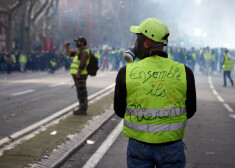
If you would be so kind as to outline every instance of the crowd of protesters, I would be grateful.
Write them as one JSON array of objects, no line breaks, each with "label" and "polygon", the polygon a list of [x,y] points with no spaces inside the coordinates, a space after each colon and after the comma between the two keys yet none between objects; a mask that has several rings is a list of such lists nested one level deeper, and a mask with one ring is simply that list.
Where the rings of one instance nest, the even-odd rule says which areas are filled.
[{"label": "crowd of protesters", "polygon": [[38,53],[40,52],[33,51],[29,53],[26,53],[18,51],[14,51],[10,53],[2,51],[0,54],[0,73],[6,73],[10,74],[14,71],[23,73],[27,71],[47,71],[53,74],[55,70],[60,68],[63,67],[67,70],[69,70],[70,65],[70,61],[69,57],[64,53],[66,52],[44,52]]},{"label": "crowd of protesters", "polygon": [[[57,69],[64,68],[65,70],[69,70],[72,59],[65,53],[65,51],[55,52],[44,52],[38,53],[40,52],[33,51],[27,54],[23,52],[17,51],[12,52],[10,53],[2,51],[0,54],[0,73],[6,73],[10,74],[14,71],[23,73],[27,71],[46,71],[50,73],[54,73]],[[119,70],[120,66],[125,64],[124,60],[122,58],[123,52],[124,50],[115,49],[115,47],[111,48],[113,49],[108,48],[102,49],[92,49],[91,51],[95,54],[99,61],[99,66],[101,71],[115,70]]]},{"label": "crowd of protesters", "polygon": [[[192,47],[191,49],[173,47],[169,47],[165,49],[168,54],[168,58],[169,58],[182,63],[186,65],[194,71],[195,69],[195,65],[197,64],[199,65],[199,69],[202,74],[209,75],[213,75],[213,74],[222,72],[222,64],[224,56],[224,52],[225,48],[213,48],[207,47],[196,49]],[[231,50],[231,55],[234,55],[235,51]]]},{"label": "crowd of protesters", "polygon": [[[69,70],[71,62],[71,58],[66,55],[65,51],[45,52],[38,52],[34,51],[27,53],[16,51],[9,53],[2,51],[0,54],[0,73],[7,73],[9,74],[14,71],[21,72],[23,73],[27,71],[46,71],[50,73],[54,73],[57,69],[64,68],[65,70]],[[170,46],[165,48],[165,50],[168,54],[168,58],[186,65],[194,71],[195,69],[195,65],[198,64],[200,72],[207,75],[222,71],[222,61],[225,48],[213,48],[207,47],[196,49],[192,47],[188,49],[181,47],[174,47]],[[102,49],[93,48],[91,50],[98,59],[100,71],[119,71],[120,67],[126,64],[123,59],[123,54],[126,49],[122,49],[114,47],[107,47]],[[234,57],[234,50],[230,52]]]},{"label": "crowd of protesters", "polygon": [[[222,72],[222,64],[224,56],[224,52],[225,48],[212,48],[208,47],[200,48],[197,49],[193,47],[190,48],[176,47],[169,46],[164,48],[164,51],[168,54],[168,58],[186,65],[194,72],[195,70],[195,65],[197,64],[199,65],[199,69],[202,74],[208,75],[212,75],[218,72]],[[100,60],[100,66],[99,66],[101,70],[119,70],[120,66],[126,65],[123,59],[123,55],[124,49],[119,49],[114,47],[112,48],[108,48],[104,50],[102,50],[98,51],[102,54],[97,55],[101,55]],[[231,50],[231,55],[235,56],[235,51]]]}]

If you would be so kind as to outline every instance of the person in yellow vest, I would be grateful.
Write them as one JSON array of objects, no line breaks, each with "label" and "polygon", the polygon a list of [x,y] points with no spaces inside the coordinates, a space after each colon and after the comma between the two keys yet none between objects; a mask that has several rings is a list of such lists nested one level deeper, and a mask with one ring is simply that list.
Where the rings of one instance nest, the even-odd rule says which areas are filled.
[{"label": "person in yellow vest", "polygon": [[195,65],[196,61],[196,53],[194,48],[192,47],[186,54],[186,65],[194,72]]},{"label": "person in yellow vest", "polygon": [[63,52],[61,54],[63,58],[64,62],[64,66],[66,71],[68,71],[70,68],[71,61],[70,56],[67,55],[67,53]]},{"label": "person in yellow vest", "polygon": [[27,61],[27,59],[26,54],[22,53],[21,52],[19,61],[20,63],[20,70],[22,73],[25,72],[25,68]]},{"label": "person in yellow vest", "polygon": [[[127,164],[128,168],[135,168],[139,167],[143,168],[156,167],[160,168],[167,167],[172,167],[184,168],[186,161],[184,151],[184,145],[182,141],[186,125],[188,119],[192,117],[196,111],[196,93],[194,75],[190,68],[181,63],[168,59],[168,55],[162,49],[167,45],[169,33],[168,27],[160,20],[155,18],[148,18],[142,22],[139,26],[131,26],[130,30],[134,35],[132,43],[129,49],[124,54],[124,59],[130,63],[120,69],[117,75],[116,80],[114,102],[114,110],[117,116],[124,118],[123,129],[123,136],[128,137],[129,141],[127,149]],[[134,62],[135,58],[139,58],[140,61]]]},{"label": "person in yellow vest", "polygon": [[217,60],[216,55],[216,49],[212,49],[212,56],[211,67],[213,74],[215,74],[217,67],[217,63],[216,65],[217,61],[216,63]]},{"label": "person in yellow vest", "polygon": [[212,56],[212,52],[210,48],[208,47],[207,46],[203,54],[204,56],[205,63],[205,67],[206,75],[210,75],[211,73],[211,68]]},{"label": "person in yellow vest", "polygon": [[102,50],[98,48],[96,50],[95,48],[95,53],[94,54],[98,59],[98,66],[101,67],[101,62],[102,64],[101,57]]},{"label": "person in yellow vest", "polygon": [[71,51],[68,43],[65,44],[66,53],[71,57],[73,57],[73,60],[70,67],[70,72],[74,80],[75,86],[76,86],[77,96],[79,103],[79,109],[74,111],[73,112],[74,115],[86,115],[87,113],[88,104],[87,93],[86,81],[88,76],[87,67],[89,63],[90,57],[90,52],[87,48],[87,42],[85,38],[82,36],[74,40],[76,42],[77,50],[78,51]]},{"label": "person in yellow vest", "polygon": [[56,59],[54,57],[48,62],[50,63],[49,66],[49,73],[54,74],[55,73],[57,62],[56,64]]},{"label": "person in yellow vest", "polygon": [[10,56],[11,54],[12,64],[12,70],[15,70],[16,63],[16,59],[15,52],[11,52]]},{"label": "person in yellow vest", "polygon": [[229,53],[228,49],[225,49],[224,54],[224,58],[222,62],[222,68],[224,72],[223,76],[224,78],[224,85],[222,86],[226,87],[227,85],[226,80],[226,78],[227,76],[230,81],[233,88],[234,86],[234,82],[232,78],[231,77],[231,71],[233,70],[233,66],[234,62],[233,63],[233,58]]}]

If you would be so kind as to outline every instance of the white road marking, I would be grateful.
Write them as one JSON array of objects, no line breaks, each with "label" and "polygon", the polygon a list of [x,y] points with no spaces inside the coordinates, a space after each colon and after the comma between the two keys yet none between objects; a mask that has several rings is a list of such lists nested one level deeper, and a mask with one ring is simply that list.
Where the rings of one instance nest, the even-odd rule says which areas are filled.
[{"label": "white road marking", "polygon": [[213,86],[210,82],[209,84],[210,88],[213,89],[215,88]]},{"label": "white road marking", "polygon": [[123,124],[123,120],[121,120],[114,130],[112,132],[106,139],[102,144],[86,163],[83,167],[84,168],[94,168],[104,155],[106,152],[110,147],[116,139],[120,133],[121,133]]},{"label": "white road marking", "polygon": [[217,95],[217,97],[219,100],[219,101],[223,103],[224,102],[225,102],[223,98],[221,96]]},{"label": "white road marking", "polygon": [[65,83],[58,83],[56,84],[51,85],[48,87],[54,87],[58,86],[65,85]]},{"label": "white road marking", "polygon": [[234,111],[228,104],[224,103],[223,105],[224,105],[226,109],[230,112],[234,112]]},{"label": "white road marking", "polygon": [[210,87],[212,90],[212,91],[216,97],[217,97],[219,101],[223,103],[224,107],[226,108],[228,112],[234,112],[234,110],[226,103],[225,102],[225,101],[218,93],[214,88],[212,81],[212,79],[210,75],[208,78],[208,82],[210,86]]},{"label": "white road marking", "polygon": [[213,93],[217,96],[218,96],[218,94],[216,90],[214,89],[212,89]]},{"label": "white road marking", "polygon": [[[21,136],[30,132],[35,129],[36,129],[41,126],[44,125],[52,120],[56,118],[59,118],[53,122],[52,125],[57,121],[57,122],[62,118],[58,117],[78,106],[80,104],[77,102],[73,104],[55,113],[48,117],[21,130],[12,134],[7,137],[0,139],[0,145],[1,145],[8,142],[10,140],[9,137],[16,139]],[[11,148],[16,144],[20,143],[23,140],[27,140],[31,138],[43,128],[40,129],[35,131],[35,133],[30,134],[21,138],[15,142],[1,149],[0,150],[0,156],[2,155],[4,150]],[[109,91],[107,93],[103,94],[102,93],[107,91],[107,90],[113,91],[113,89],[115,85],[115,83],[114,83],[101,90],[97,92],[92,95],[88,96],[88,100],[92,99],[100,94],[105,95],[109,93]],[[71,113],[67,114],[70,115],[70,114]],[[90,103],[93,101],[89,102]],[[49,123],[48,125],[50,125]]]},{"label": "white road marking", "polygon": [[214,94],[218,99],[219,101],[223,103],[224,102],[225,102],[223,98],[219,95],[217,91],[213,88],[212,90]]},{"label": "white road marking", "polygon": [[26,90],[24,91],[11,94],[11,96],[16,96],[25,94],[30,93],[36,91],[34,90]]}]

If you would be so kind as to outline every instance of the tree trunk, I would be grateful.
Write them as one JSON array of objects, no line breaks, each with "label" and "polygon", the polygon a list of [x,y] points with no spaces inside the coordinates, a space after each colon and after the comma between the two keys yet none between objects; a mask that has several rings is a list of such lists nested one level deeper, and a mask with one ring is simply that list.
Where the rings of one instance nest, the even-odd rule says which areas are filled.
[{"label": "tree trunk", "polygon": [[6,50],[7,52],[11,52],[12,50],[12,41],[13,43],[12,36],[12,18],[10,13],[8,16],[7,28],[6,31]]}]

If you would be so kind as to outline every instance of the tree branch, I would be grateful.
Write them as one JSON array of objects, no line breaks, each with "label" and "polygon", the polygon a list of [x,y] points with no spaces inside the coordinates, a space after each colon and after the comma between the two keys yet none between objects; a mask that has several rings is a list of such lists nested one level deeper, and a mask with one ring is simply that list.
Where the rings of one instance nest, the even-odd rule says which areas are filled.
[{"label": "tree branch", "polygon": [[51,8],[53,8],[53,4],[54,0],[51,0],[51,1],[47,9],[46,10],[45,15],[48,16]]},{"label": "tree branch", "polygon": [[7,28],[7,27],[0,19],[0,27],[1,25],[4,29],[5,31]]},{"label": "tree branch", "polygon": [[54,8],[53,12],[49,15],[49,9],[48,11],[48,13],[46,15],[47,18],[53,17],[57,12],[58,8],[58,0],[56,0],[55,4],[55,8],[53,4],[54,2],[54,0],[52,0],[50,5],[51,6],[47,8],[50,9],[48,8]]},{"label": "tree branch", "polygon": [[28,22],[28,26],[30,26],[31,21],[31,17],[32,11],[36,1],[34,0],[35,1],[31,1],[30,4],[28,11],[28,16],[27,20]]},{"label": "tree branch", "polygon": [[48,4],[49,0],[46,0],[45,2],[39,10],[37,11],[32,20],[33,22],[34,24],[37,18],[38,20],[38,18]]},{"label": "tree branch", "polygon": [[15,2],[10,8],[10,15],[14,14],[13,13],[13,12],[17,11],[15,10],[22,6],[28,1],[26,0],[19,0]]}]

